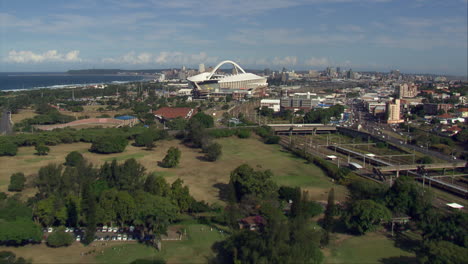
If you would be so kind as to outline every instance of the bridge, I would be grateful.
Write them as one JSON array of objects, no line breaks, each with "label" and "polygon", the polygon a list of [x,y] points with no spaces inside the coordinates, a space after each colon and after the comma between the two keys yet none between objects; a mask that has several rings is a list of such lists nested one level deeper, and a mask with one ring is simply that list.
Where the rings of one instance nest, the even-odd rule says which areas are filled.
[{"label": "bridge", "polygon": [[336,127],[334,126],[319,124],[268,124],[273,130],[276,134],[283,134],[281,135],[290,134],[312,134],[324,132],[333,132],[337,131]]},{"label": "bridge", "polygon": [[416,170],[422,166],[424,166],[424,169],[436,169],[451,168],[449,169],[456,168],[462,168],[467,167],[467,163],[464,161],[460,162],[446,163],[422,164],[400,165],[393,165],[381,167],[377,168],[382,172],[388,172],[403,171]]}]

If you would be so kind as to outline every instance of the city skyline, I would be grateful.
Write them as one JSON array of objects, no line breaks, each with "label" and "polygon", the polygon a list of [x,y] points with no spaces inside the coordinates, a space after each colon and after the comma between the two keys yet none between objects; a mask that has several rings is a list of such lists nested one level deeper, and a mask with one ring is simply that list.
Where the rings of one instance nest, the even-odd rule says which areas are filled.
[{"label": "city skyline", "polygon": [[327,1],[315,0],[267,1],[261,0],[237,2],[231,1],[199,1],[195,3],[183,0],[167,2],[155,1],[140,1],[136,2],[108,0],[104,1],[82,1],[71,3],[64,3],[60,1],[32,1],[2,2],[0,14],[0,71],[65,71],[69,69],[98,68],[142,69],[147,68],[165,68],[186,66],[196,68],[202,63],[209,66],[225,59],[232,59],[248,69],[280,69],[284,67],[292,70],[323,69],[329,66],[347,68],[359,71],[389,71],[396,68],[406,73],[422,73],[460,75],[467,76],[467,0],[444,1],[340,0]]}]

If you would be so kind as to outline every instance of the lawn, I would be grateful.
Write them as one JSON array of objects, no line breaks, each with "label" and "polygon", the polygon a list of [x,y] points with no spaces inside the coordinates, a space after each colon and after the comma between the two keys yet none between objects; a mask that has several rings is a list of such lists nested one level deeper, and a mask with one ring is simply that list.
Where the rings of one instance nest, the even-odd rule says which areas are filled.
[{"label": "lawn", "polygon": [[344,264],[365,263],[382,263],[386,264],[395,263],[416,263],[415,254],[411,252],[405,251],[394,246],[394,241],[386,237],[380,233],[376,232],[360,236],[353,236],[338,234],[336,240],[331,243],[330,250],[326,252],[326,257],[324,263]]},{"label": "lawn", "polygon": [[214,253],[211,248],[212,244],[217,241],[225,239],[224,235],[204,225],[190,223],[183,226],[186,230],[188,239],[180,241],[163,241],[161,253],[154,248],[135,242],[120,242],[115,241],[106,243],[100,242],[93,242],[90,246],[86,247],[77,242],[68,247],[58,248],[47,247],[45,243],[36,245],[28,245],[20,247],[10,247],[0,246],[0,251],[11,251],[20,256],[35,263],[129,263],[137,259],[163,258],[169,263],[207,263],[207,260],[213,257]]},{"label": "lawn", "polygon": [[151,247],[146,246],[141,244],[123,245],[107,248],[102,255],[98,254],[96,258],[97,263],[111,264],[114,263],[129,263],[136,259],[141,259],[162,258],[166,260],[168,264],[173,263],[207,263],[210,258],[214,257],[214,253],[211,248],[214,242],[222,240],[226,238],[216,230],[211,230],[207,225],[194,224],[184,225],[187,233],[187,239],[180,241],[162,241],[162,249],[160,252]]},{"label": "lawn", "polygon": [[[16,172],[22,172],[32,181],[39,168],[51,163],[63,163],[66,155],[75,150],[83,153],[84,157],[95,165],[100,165],[113,159],[120,161],[131,158],[137,159],[142,165],[146,167],[148,172],[156,172],[162,174],[170,183],[180,177],[190,188],[191,194],[197,199],[212,203],[216,202],[220,203],[220,192],[229,181],[231,171],[243,163],[248,163],[254,168],[263,170],[270,169],[274,175],[274,179],[279,185],[298,186],[308,191],[312,199],[325,201],[330,188],[335,187],[336,200],[342,200],[347,196],[346,187],[333,184],[330,179],[315,165],[306,163],[306,161],[284,151],[277,145],[266,145],[255,138],[243,139],[234,137],[216,140],[223,146],[223,154],[217,162],[207,162],[202,159],[203,155],[200,150],[186,147],[177,140],[157,141],[155,149],[149,150],[129,144],[124,152],[106,155],[91,153],[86,150],[90,148],[91,143],[83,143],[63,144],[56,146],[51,146],[49,155],[40,157],[35,154],[34,147],[20,147],[17,156],[11,157],[0,157],[0,164],[2,168],[0,172],[0,191],[6,191],[10,175]],[[181,162],[177,168],[170,169],[158,167],[157,162],[163,159],[170,146],[175,146],[182,150]],[[28,193],[34,193],[30,189]]]}]

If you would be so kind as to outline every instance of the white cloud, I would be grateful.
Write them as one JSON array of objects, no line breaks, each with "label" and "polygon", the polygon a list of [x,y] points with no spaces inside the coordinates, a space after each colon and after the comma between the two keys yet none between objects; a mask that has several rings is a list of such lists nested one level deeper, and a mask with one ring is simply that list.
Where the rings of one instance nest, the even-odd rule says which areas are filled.
[{"label": "white cloud", "polygon": [[172,52],[164,51],[157,53],[151,53],[147,52],[137,53],[132,51],[128,53],[116,58],[105,58],[101,61],[104,63],[119,64],[132,64],[134,65],[139,64],[152,65],[150,64],[169,65],[195,65],[201,63],[212,64],[218,62],[218,57],[209,56],[204,52],[196,53],[192,54],[188,54],[181,52]]},{"label": "white cloud", "polygon": [[298,60],[296,56],[285,56],[287,57],[279,58],[281,57],[276,57],[272,60],[272,64],[276,66],[293,66],[297,65]]},{"label": "white cloud", "polygon": [[50,50],[43,53],[35,53],[31,51],[19,51],[13,50],[8,53],[8,56],[4,59],[6,62],[19,63],[31,63],[54,62],[79,62],[83,60],[79,56],[80,50],[73,50],[67,53],[60,53],[56,50]]},{"label": "white cloud", "polygon": [[312,57],[306,60],[305,59],[304,65],[314,67],[322,66],[326,66],[330,65],[330,61],[326,58],[324,57],[320,58]]}]

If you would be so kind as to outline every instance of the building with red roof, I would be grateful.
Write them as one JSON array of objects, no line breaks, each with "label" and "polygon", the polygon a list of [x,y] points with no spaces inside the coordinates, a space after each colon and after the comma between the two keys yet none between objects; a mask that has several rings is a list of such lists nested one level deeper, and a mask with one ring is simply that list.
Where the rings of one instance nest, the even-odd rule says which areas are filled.
[{"label": "building with red roof", "polygon": [[180,118],[189,119],[194,115],[195,115],[197,111],[195,108],[183,107],[163,107],[155,111],[153,111],[153,113],[158,119],[163,120],[167,120],[174,119],[180,117]]}]

